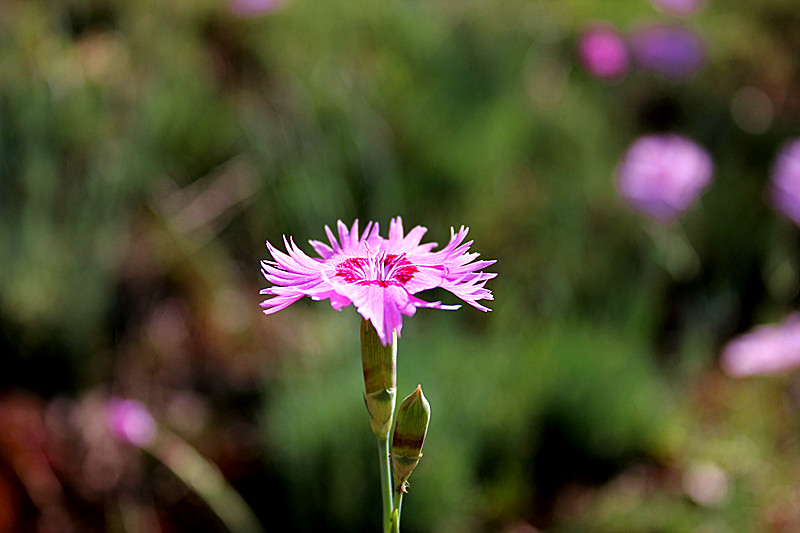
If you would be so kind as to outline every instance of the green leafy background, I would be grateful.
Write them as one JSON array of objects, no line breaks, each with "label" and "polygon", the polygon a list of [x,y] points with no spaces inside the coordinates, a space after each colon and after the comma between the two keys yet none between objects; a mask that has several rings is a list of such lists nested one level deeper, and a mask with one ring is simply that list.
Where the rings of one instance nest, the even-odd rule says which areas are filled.
[{"label": "green leafy background", "polygon": [[[430,228],[426,238],[446,243],[451,226],[467,225],[482,257],[497,259],[492,313],[423,311],[405,321],[398,362],[400,397],[421,383],[433,409],[423,458],[403,506],[405,532],[491,532],[706,533],[789,532],[800,528],[797,494],[800,451],[797,383],[790,375],[734,381],[719,370],[718,355],[725,341],[759,323],[781,320],[798,303],[798,229],[769,209],[765,193],[773,157],[800,125],[800,8],[791,0],[713,2],[685,20],[657,12],[647,0],[602,1],[290,0],[266,15],[239,18],[221,1],[10,0],[0,9],[0,411],[17,423],[0,423],[0,489],[10,496],[0,507],[0,531],[40,531],[57,507],[63,531],[136,531],[124,511],[134,509],[145,531],[225,531],[202,500],[175,481],[159,462],[126,447],[121,451],[136,475],[93,485],[80,466],[92,457],[86,421],[66,425],[85,445],[68,446],[57,437],[66,413],[84,412],[89,398],[137,397],[164,423],[217,465],[270,531],[378,531],[378,465],[362,401],[357,312],[304,301],[267,318],[258,309],[264,242],[290,235],[310,253],[306,240],[323,238],[326,223],[376,220],[386,229],[392,216]],[[613,172],[625,148],[638,136],[661,128],[687,135],[708,149],[715,161],[715,182],[676,224],[660,225],[631,210],[617,195]],[[635,69],[614,84],[591,77],[579,64],[575,45],[582,28],[600,19],[626,34],[647,23],[681,24],[697,31],[706,44],[707,62],[697,74],[679,82]],[[743,129],[731,103],[744,86],[767,95],[774,115],[758,133]],[[26,482],[24,451],[42,448],[62,496],[41,499]],[[716,489],[711,498],[697,497],[692,479]]]}]

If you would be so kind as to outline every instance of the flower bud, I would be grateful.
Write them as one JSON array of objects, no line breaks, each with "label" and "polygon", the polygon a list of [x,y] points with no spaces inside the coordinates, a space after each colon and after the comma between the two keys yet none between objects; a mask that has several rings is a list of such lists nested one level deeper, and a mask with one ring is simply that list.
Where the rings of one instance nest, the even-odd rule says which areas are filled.
[{"label": "flower bud", "polygon": [[384,346],[372,324],[367,320],[361,320],[361,343],[362,363],[365,386],[365,402],[369,414],[372,431],[378,438],[387,439],[394,410],[396,394],[396,333],[391,344]]},{"label": "flower bud", "polygon": [[411,473],[417,465],[422,455],[421,452],[430,419],[430,406],[422,391],[421,386],[418,385],[414,392],[403,400],[398,410],[391,452],[393,474],[396,490],[405,492],[406,482]]}]

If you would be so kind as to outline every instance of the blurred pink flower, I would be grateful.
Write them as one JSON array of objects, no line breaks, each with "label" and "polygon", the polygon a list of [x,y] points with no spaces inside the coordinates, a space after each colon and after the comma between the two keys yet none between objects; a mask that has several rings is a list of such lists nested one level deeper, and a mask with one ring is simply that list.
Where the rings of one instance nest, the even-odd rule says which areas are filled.
[{"label": "blurred pink flower", "polygon": [[793,313],[786,318],[782,324],[760,326],[747,333],[732,340],[724,347],[721,358],[722,368],[730,375],[736,377],[771,374],[795,367],[800,366],[800,313]]},{"label": "blurred pink flower", "polygon": [[401,217],[391,220],[388,239],[379,236],[379,224],[369,222],[360,238],[357,220],[349,230],[340,220],[337,225],[339,236],[338,241],[329,227],[325,228],[331,246],[318,241],[309,242],[322,259],[308,257],[291,239],[283,241],[288,255],[267,244],[274,261],[261,261],[262,273],[273,286],[263,289],[260,293],[274,296],[260,303],[267,315],[285,308],[305,296],[317,301],[329,299],[333,308],[339,310],[353,303],[361,315],[371,322],[384,345],[391,344],[394,330],[400,335],[403,315],[412,316],[418,307],[425,307],[452,310],[461,306],[424,301],[412,295],[420,291],[441,287],[479,310],[490,311],[477,300],[493,300],[492,292],[484,287],[486,282],[497,274],[479,271],[496,261],[475,261],[479,253],[467,253],[472,241],[463,243],[469,229],[462,226],[458,233],[452,228],[450,241],[441,251],[433,252],[436,243],[419,244],[427,229],[417,225],[405,236]]},{"label": "blurred pink flower", "polygon": [[639,29],[629,39],[632,54],[637,65],[644,70],[661,74],[668,78],[676,80],[686,78],[700,69],[705,62],[705,46],[699,35],[690,29],[678,26],[657,24]]},{"label": "blurred pink flower", "polygon": [[139,447],[144,447],[152,443],[156,436],[157,428],[154,420],[144,405],[139,401],[128,399],[113,398],[109,401],[107,415],[108,426],[114,436],[121,441]]},{"label": "blurred pink flower", "polygon": [[633,143],[624,156],[617,170],[617,182],[620,193],[634,208],[659,220],[666,222],[670,221],[689,208],[712,180],[713,164],[710,156],[706,150],[686,137],[673,134],[654,134],[641,137]]},{"label": "blurred pink flower", "polygon": [[581,63],[588,72],[597,77],[607,79],[618,79],[622,77],[628,72],[630,65],[629,53],[625,42],[621,36],[610,26],[603,24],[598,24],[585,29],[578,40],[578,53]]},{"label": "blurred pink flower", "polygon": [[800,227],[800,139],[794,139],[784,145],[776,159],[772,169],[770,193],[770,199],[773,207]]},{"label": "blurred pink flower", "polygon": [[271,12],[280,6],[282,0],[230,0],[229,4],[231,11],[240,16],[255,16]]},{"label": "blurred pink flower", "polygon": [[651,2],[655,8],[665,12],[668,12],[680,16],[684,16],[688,15],[702,7],[706,2],[703,0],[651,0]]}]

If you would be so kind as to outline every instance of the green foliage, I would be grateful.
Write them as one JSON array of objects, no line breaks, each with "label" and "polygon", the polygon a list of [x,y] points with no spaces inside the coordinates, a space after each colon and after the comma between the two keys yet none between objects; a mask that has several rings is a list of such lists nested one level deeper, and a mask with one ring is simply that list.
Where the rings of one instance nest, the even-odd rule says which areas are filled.
[{"label": "green foliage", "polygon": [[[9,2],[0,15],[0,341],[4,348],[3,391],[21,388],[43,396],[86,394],[93,386],[151,398],[156,406],[174,389],[192,389],[222,420],[238,394],[248,395],[247,408],[259,412],[260,464],[273,473],[250,503],[262,514],[286,513],[287,531],[369,531],[380,521],[375,450],[361,396],[357,315],[303,302],[266,319],[258,313],[258,260],[266,257],[263,241],[320,239],[336,220],[378,220],[385,228],[393,215],[430,228],[426,239],[445,242],[451,226],[470,225],[475,250],[497,260],[493,313],[421,311],[405,324],[398,355],[400,392],[422,383],[433,413],[424,452],[403,507],[406,532],[511,531],[525,521],[552,532],[764,531],[790,508],[797,413],[779,382],[731,383],[715,367],[716,352],[732,335],[795,308],[800,286],[797,229],[775,215],[763,199],[770,164],[782,141],[796,133],[800,17],[792,1],[715,2],[685,21],[658,14],[646,0],[602,1],[287,0],[270,14],[237,18],[223,1],[139,2],[73,0]],[[715,160],[715,181],[696,205],[673,226],[658,225],[635,213],[617,196],[613,170],[631,140],[658,128],[684,133],[709,149]],[[691,25],[707,42],[708,64],[695,76],[676,82],[636,70],[614,84],[592,78],[578,63],[574,44],[583,26],[601,18],[626,33],[651,20]],[[696,463],[717,465],[727,474],[728,494],[718,502],[696,502],[680,481]],[[731,104],[743,87],[755,87],[769,97],[775,115],[762,133],[746,131]],[[222,437],[207,429],[194,444],[222,454]],[[165,319],[164,304],[178,301],[186,331]]]}]

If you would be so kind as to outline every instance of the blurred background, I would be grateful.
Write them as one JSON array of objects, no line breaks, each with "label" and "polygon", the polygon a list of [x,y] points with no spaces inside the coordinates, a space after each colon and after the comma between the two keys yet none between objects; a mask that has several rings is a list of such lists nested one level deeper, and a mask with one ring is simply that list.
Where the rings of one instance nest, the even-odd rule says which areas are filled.
[{"label": "blurred background", "polygon": [[[800,530],[800,384],[791,374],[735,380],[720,369],[719,354],[729,340],[759,324],[779,321],[797,307],[800,267],[797,226],[771,208],[767,193],[771,168],[782,145],[800,131],[800,8],[794,0],[719,2],[635,0],[363,0],[177,0],[169,2],[3,0],[0,14],[0,532],[94,533],[260,531],[373,532],[380,528],[379,464],[363,403],[357,313],[303,300],[268,318],[259,309],[265,243],[291,234],[304,250],[338,220],[378,220],[385,231],[392,216],[430,228],[425,240],[446,243],[451,226],[467,225],[483,258],[496,259],[493,312],[423,310],[406,320],[398,356],[400,398],[421,383],[433,408],[423,458],[404,503],[405,533],[539,532],[662,533],[790,532]],[[678,217],[658,221],[619,194],[615,175],[626,150],[640,136],[656,132],[679,133],[703,148],[714,162],[713,181]],[[450,294],[423,295],[455,304]]]}]

